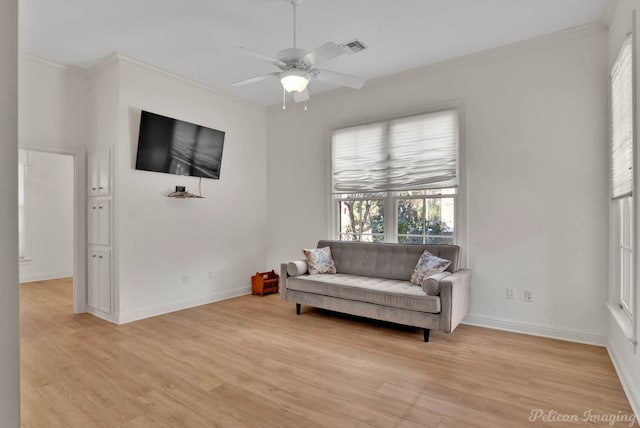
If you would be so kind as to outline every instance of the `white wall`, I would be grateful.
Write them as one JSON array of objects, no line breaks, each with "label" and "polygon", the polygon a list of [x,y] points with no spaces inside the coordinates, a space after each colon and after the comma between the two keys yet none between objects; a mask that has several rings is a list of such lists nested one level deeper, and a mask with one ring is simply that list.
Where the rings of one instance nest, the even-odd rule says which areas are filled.
[{"label": "white wall", "polygon": [[115,147],[118,137],[119,66],[117,56],[111,55],[89,71],[89,137],[85,147],[100,148],[110,148]]},{"label": "white wall", "polygon": [[[640,349],[636,350],[628,340],[632,335],[632,329],[631,322],[614,306],[609,314],[608,349],[633,409],[636,415],[640,416]],[[631,31],[632,23],[632,10],[636,10],[640,15],[640,0],[620,0],[617,6],[609,29],[608,50],[608,63],[609,69],[613,64],[625,35]],[[613,302],[617,299],[615,290],[617,285],[616,276],[616,252],[612,247],[610,257],[611,266],[609,280],[611,292],[610,294]],[[617,227],[617,219],[615,215],[616,211],[611,203],[611,243],[616,243]],[[636,294],[636,311],[640,306],[640,296]],[[636,70],[636,79],[639,83],[640,70]],[[636,19],[636,26],[640,30],[639,15]],[[636,45],[635,51],[636,59],[640,48]],[[638,117],[640,112],[636,112],[636,127],[639,122]],[[638,194],[639,190],[637,182],[634,195]],[[636,233],[640,235],[640,231],[636,226]],[[635,162],[640,165],[640,158]]]},{"label": "white wall", "polygon": [[19,401],[20,397],[19,366],[19,347],[18,326],[19,322],[18,283],[18,217],[17,198],[18,180],[17,171],[18,113],[17,72],[18,62],[17,57],[18,41],[18,0],[0,0],[0,193],[2,200],[0,207],[0,413],[3,427],[15,428],[19,427]]},{"label": "white wall", "polygon": [[[328,236],[328,155],[329,131],[334,128],[425,111],[446,102],[462,101],[467,164],[468,267],[472,269],[471,314],[467,322],[604,344],[608,325],[604,303],[607,297],[606,247],[608,214],[603,202],[607,195],[607,81],[606,68],[607,34],[601,27],[589,27],[373,81],[359,91],[343,90],[311,97],[308,112],[291,105],[285,112],[278,105],[268,109],[268,164],[269,236],[268,264],[273,267],[282,261],[301,258],[301,250]],[[516,287],[518,300],[506,300],[506,287]],[[533,291],[534,303],[523,303],[524,289]]]},{"label": "white wall", "polygon": [[85,71],[56,64],[22,54],[19,57],[19,138],[21,146],[81,148],[86,147],[89,134],[89,76]]},{"label": "white wall", "polygon": [[[78,242],[85,242],[85,209],[84,205],[85,195],[85,148],[90,145],[91,122],[90,117],[90,75],[85,71],[72,67],[64,66],[20,53],[18,86],[19,100],[19,144],[21,148],[46,152],[71,154],[75,156],[75,199],[76,203],[74,235]],[[74,311],[80,312],[84,311],[85,289],[85,264],[79,262],[75,264],[74,285]],[[80,260],[85,261],[85,245],[80,245],[76,250],[76,257]]]},{"label": "white wall", "polygon": [[[115,207],[119,297],[119,312],[116,318],[121,323],[250,292],[250,276],[265,267],[267,225],[266,220],[266,113],[264,108],[243,100],[211,90],[126,58],[119,60],[119,134],[115,157],[116,169]],[[134,170],[141,109],[221,130],[226,132],[220,180],[202,179],[202,192],[206,199],[178,199],[164,197],[178,185],[183,185],[193,193],[198,193],[198,178]]]},{"label": "white wall", "polygon": [[29,151],[27,155],[28,160],[25,181],[26,250],[25,259],[20,265],[20,283],[73,276],[74,259],[74,169],[73,156],[33,151]]}]

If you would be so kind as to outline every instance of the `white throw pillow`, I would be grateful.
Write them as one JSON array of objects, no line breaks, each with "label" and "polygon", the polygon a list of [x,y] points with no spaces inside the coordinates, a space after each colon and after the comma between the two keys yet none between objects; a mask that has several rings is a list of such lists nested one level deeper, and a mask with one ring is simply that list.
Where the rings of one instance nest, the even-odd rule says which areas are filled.
[{"label": "white throw pillow", "polygon": [[305,274],[308,270],[308,265],[306,261],[301,260],[299,261],[293,261],[288,263],[287,268],[287,274],[292,277]]},{"label": "white throw pillow", "polygon": [[311,249],[303,249],[303,252],[307,260],[309,274],[335,274],[336,270],[334,261],[332,257],[330,247],[323,247],[325,248]]}]

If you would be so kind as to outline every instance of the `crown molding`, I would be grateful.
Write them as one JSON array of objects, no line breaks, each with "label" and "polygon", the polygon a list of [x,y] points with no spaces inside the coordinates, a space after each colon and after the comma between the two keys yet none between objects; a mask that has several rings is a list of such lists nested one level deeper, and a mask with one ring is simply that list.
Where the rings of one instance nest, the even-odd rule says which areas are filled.
[{"label": "crown molding", "polygon": [[43,64],[55,68],[75,72],[81,73],[85,73],[88,71],[76,66],[57,63],[53,61],[40,57],[25,52],[19,51],[18,55],[20,59],[25,59]]},{"label": "crown molding", "polygon": [[108,55],[101,60],[96,64],[89,69],[88,72],[91,76],[99,73],[105,69],[113,65],[117,64],[117,63],[121,55],[117,52],[113,52]]},{"label": "crown molding", "polygon": [[260,111],[266,111],[267,107],[259,103],[238,96],[229,92],[216,88],[207,85],[167,70],[157,66],[146,63],[142,61],[118,52],[111,55],[123,62],[127,62],[154,72],[174,79],[224,98],[230,101],[252,107]]},{"label": "crown molding", "polygon": [[466,66],[483,62],[490,59],[507,56],[519,53],[523,51],[536,48],[560,41],[586,37],[590,35],[602,33],[607,31],[606,25],[602,22],[598,22],[576,27],[509,44],[459,57],[446,60],[425,66],[387,76],[380,77],[372,80],[370,87],[375,87],[385,85],[394,80],[401,78],[405,79],[424,75],[444,70],[448,68]]}]

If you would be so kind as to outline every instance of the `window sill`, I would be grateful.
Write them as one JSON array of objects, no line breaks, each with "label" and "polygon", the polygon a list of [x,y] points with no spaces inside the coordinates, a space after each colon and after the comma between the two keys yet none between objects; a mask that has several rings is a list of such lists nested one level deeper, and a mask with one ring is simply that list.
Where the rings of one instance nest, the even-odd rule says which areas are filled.
[{"label": "window sill", "polygon": [[620,308],[616,304],[608,302],[607,305],[612,316],[627,339],[631,341],[634,340],[633,335],[632,319]]}]

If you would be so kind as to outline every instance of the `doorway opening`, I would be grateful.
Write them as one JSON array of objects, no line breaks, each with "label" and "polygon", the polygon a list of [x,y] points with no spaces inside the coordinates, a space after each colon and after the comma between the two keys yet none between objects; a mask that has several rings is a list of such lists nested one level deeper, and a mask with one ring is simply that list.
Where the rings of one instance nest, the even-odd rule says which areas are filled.
[{"label": "doorway opening", "polygon": [[34,299],[46,299],[54,296],[61,305],[69,305],[69,312],[85,312],[85,265],[84,256],[85,252],[83,198],[85,176],[84,167],[84,152],[69,149],[20,147],[19,152],[18,178],[19,186],[19,260],[21,289],[27,289]]}]

